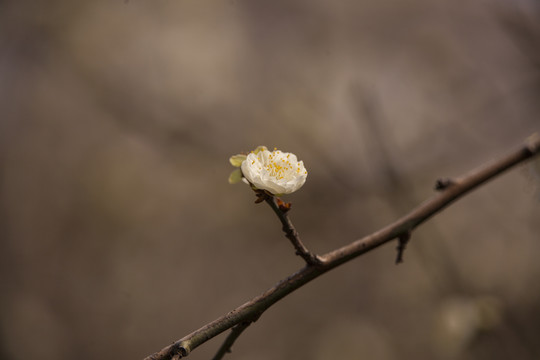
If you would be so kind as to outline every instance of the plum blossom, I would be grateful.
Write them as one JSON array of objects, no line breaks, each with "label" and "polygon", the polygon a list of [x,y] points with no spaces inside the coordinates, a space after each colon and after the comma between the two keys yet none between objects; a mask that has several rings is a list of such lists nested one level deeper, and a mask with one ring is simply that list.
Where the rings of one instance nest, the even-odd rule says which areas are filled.
[{"label": "plum blossom", "polygon": [[[304,166],[303,161],[298,161],[296,155],[294,154],[275,149],[271,152],[265,146],[260,146],[248,154],[245,159],[240,164],[242,175],[254,188],[265,190],[275,195],[289,194],[298,190],[305,183],[307,176],[307,171]],[[233,164],[233,158],[238,165],[240,158],[231,157],[231,164]]]}]

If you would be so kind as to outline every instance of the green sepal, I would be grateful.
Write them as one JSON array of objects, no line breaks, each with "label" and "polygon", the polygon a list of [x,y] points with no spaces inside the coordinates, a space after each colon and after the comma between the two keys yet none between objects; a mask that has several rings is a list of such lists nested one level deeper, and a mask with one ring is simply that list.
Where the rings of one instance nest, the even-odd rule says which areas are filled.
[{"label": "green sepal", "polygon": [[239,168],[232,171],[228,179],[229,184],[235,184],[241,181],[243,177],[241,169],[240,170]]},{"label": "green sepal", "polygon": [[236,154],[238,155],[234,155],[229,158],[230,163],[235,167],[240,167],[242,163],[242,162],[246,160],[247,156],[242,154]]}]

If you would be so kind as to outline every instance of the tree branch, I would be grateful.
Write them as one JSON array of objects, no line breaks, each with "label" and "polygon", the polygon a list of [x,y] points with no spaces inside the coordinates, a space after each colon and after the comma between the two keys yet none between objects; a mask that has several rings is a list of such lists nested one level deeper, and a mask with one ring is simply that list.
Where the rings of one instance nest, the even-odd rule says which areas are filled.
[{"label": "tree branch", "polygon": [[[462,196],[510,168],[517,165],[534,156],[540,152],[540,136],[536,134],[527,139],[521,147],[501,158],[491,162],[460,177],[444,182],[444,186],[436,187],[440,192],[429,200],[421,204],[406,215],[387,226],[371,234],[317,258],[322,262],[316,265],[308,262],[306,266],[257,297],[166,347],[152,355],[148,356],[145,360],[171,359],[175,356],[180,357],[187,356],[195,348],[224,331],[240,324],[248,324],[255,320],[267,309],[285,296],[326,272],[383,244],[399,237],[404,241],[416,227]],[[234,341],[247,326],[245,325],[237,334],[228,336],[232,339],[230,344],[223,344],[222,348],[229,349]],[[278,215],[283,224],[283,218]]]},{"label": "tree branch", "polygon": [[291,242],[295,249],[297,255],[301,256],[306,262],[306,264],[311,265],[318,266],[323,264],[322,258],[310,252],[301,241],[299,236],[288,215],[291,204],[289,203],[285,203],[280,199],[273,196],[267,196],[265,200],[276,214],[281,222],[286,236]]},{"label": "tree branch", "polygon": [[230,353],[232,346],[236,340],[241,334],[251,323],[250,321],[246,321],[239,324],[233,327],[230,333],[225,340],[212,360],[221,360],[226,353]]}]

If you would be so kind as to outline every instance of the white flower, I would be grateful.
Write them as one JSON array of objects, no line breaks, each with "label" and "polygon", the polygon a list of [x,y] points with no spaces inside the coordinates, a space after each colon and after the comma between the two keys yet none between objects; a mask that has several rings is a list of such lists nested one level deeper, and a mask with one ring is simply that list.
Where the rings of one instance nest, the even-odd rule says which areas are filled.
[{"label": "white flower", "polygon": [[275,149],[271,153],[265,146],[260,146],[254,151],[252,151],[242,163],[241,168],[243,176],[256,188],[266,190],[275,195],[288,194],[297,190],[305,183],[307,176],[307,172],[302,161],[298,161],[296,155],[290,153],[286,153]]}]

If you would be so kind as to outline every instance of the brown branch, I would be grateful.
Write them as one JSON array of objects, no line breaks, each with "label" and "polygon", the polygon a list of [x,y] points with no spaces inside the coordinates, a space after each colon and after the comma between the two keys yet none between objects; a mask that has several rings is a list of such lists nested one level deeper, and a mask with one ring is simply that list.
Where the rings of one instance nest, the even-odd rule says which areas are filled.
[{"label": "brown branch", "polygon": [[273,196],[267,196],[265,200],[276,214],[284,227],[282,227],[286,237],[290,240],[296,251],[296,254],[302,257],[308,265],[321,266],[323,263],[322,259],[308,250],[302,242],[298,234],[288,215],[291,204],[289,203],[285,203],[280,199]]},{"label": "brown branch", "polygon": [[457,199],[508,169],[519,164],[536,155],[540,152],[540,136],[534,135],[527,139],[521,147],[503,157],[453,180],[451,184],[442,188],[439,193],[427,201],[421,204],[406,215],[393,223],[371,234],[342,247],[330,252],[319,258],[322,262],[316,266],[309,264],[265,292],[228,313],[148,357],[144,360],[170,359],[174,356],[186,356],[195,348],[224,331],[240,324],[253,321],[272,305],[295,290],[326,272],[385,243],[410,233],[418,226],[453,202]]},{"label": "brown branch", "polygon": [[226,353],[230,353],[232,346],[236,340],[241,334],[251,323],[251,321],[247,321],[239,324],[233,327],[230,333],[225,340],[212,360],[221,360]]},{"label": "brown branch", "polygon": [[408,231],[398,236],[398,238],[397,255],[395,263],[398,264],[403,262],[403,255],[407,245],[411,237],[412,231]]}]

